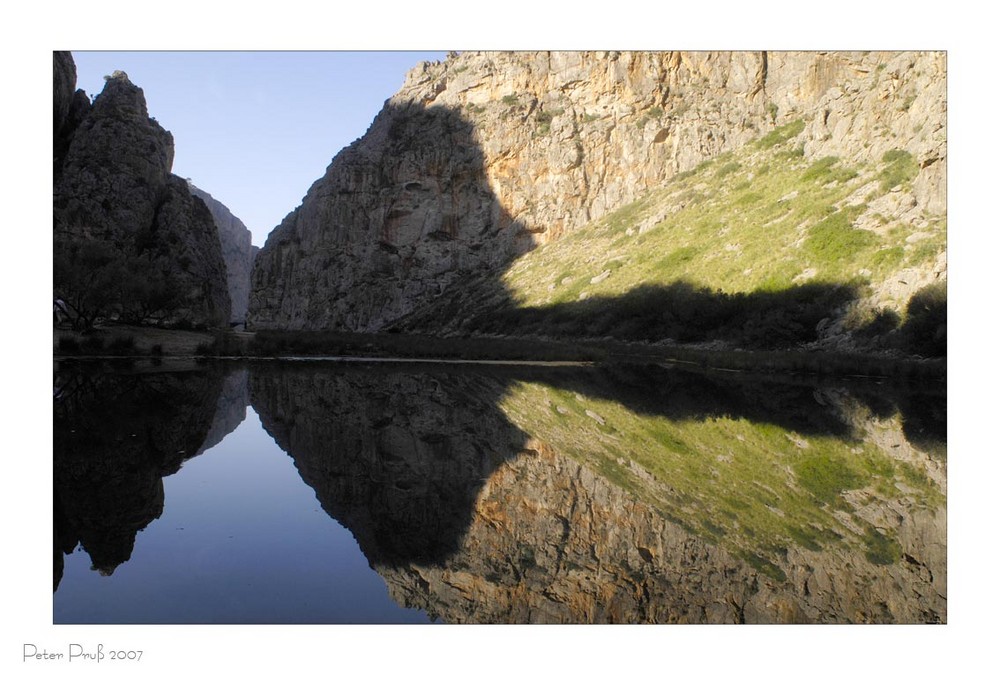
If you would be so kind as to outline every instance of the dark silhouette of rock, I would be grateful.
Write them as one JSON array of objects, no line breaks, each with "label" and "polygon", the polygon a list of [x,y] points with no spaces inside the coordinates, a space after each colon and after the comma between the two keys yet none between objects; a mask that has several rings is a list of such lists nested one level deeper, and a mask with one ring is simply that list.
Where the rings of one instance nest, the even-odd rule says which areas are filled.
[{"label": "dark silhouette of rock", "polygon": [[119,374],[64,367],[56,376],[56,398],[54,407],[55,583],[61,578],[62,554],[71,552],[78,542],[90,557],[94,569],[108,575],[131,557],[136,534],[163,513],[164,501],[162,478],[177,471],[185,460],[201,452],[214,420],[223,386],[223,371],[208,370],[176,373],[138,374]]},{"label": "dark silhouette of rock", "polygon": [[198,455],[217,445],[246,419],[246,409],[249,405],[248,374],[246,369],[236,369],[225,374],[216,407],[216,413],[198,453]]},{"label": "dark silhouette of rock", "polygon": [[76,81],[76,73],[75,64],[69,52],[53,52],[54,78],[53,83],[54,123],[53,160],[54,182],[58,183],[61,174],[66,153],[74,132],[90,110],[90,101],[85,92],[78,90],[74,92]]},{"label": "dark silhouette of rock", "polygon": [[374,378],[372,371],[351,371],[302,368],[258,368],[251,371],[251,401],[266,430],[293,459],[304,481],[314,489],[325,511],[352,531],[371,563],[390,565],[441,561],[454,553],[468,524],[483,481],[522,447],[526,438],[490,405],[502,394],[502,383],[488,377],[464,377],[454,373],[388,372]]},{"label": "dark silhouette of rock", "polygon": [[56,136],[57,166],[54,188],[54,237],[55,291],[86,324],[98,317],[224,327],[229,321],[230,307],[221,248],[212,217],[204,203],[190,196],[184,181],[170,173],[174,153],[172,136],[147,114],[144,94],[121,70],[112,74],[88,111],[84,109],[85,94],[77,93],[64,116],[67,75],[73,60],[66,55],[55,56],[56,88],[60,89],[54,115],[63,121]]},{"label": "dark silhouette of rock", "polygon": [[69,52],[53,52],[53,88],[54,120],[53,133],[58,136],[68,117],[74,95],[76,82],[76,71],[75,64]]}]

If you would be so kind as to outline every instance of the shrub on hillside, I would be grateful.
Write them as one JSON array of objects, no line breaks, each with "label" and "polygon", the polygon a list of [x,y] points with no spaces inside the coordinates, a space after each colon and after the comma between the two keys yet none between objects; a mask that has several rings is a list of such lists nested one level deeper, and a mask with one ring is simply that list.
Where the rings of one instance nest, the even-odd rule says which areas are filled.
[{"label": "shrub on hillside", "polygon": [[921,289],[912,296],[907,306],[906,319],[900,331],[900,348],[907,352],[927,357],[945,357],[947,349],[947,288],[945,282],[937,282]]}]

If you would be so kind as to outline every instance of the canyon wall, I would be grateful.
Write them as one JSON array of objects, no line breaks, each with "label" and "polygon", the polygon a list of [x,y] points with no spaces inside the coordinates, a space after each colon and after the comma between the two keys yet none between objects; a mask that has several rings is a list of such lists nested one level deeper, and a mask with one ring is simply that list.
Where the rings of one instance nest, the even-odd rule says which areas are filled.
[{"label": "canyon wall", "polygon": [[202,201],[192,197],[184,180],[171,173],[174,151],[172,135],[148,115],[144,93],[120,70],[107,77],[105,88],[90,104],[82,90],[68,97],[67,92],[75,88],[75,70],[70,54],[54,53],[55,122],[54,233],[55,294],[66,302],[72,313],[92,321],[98,317],[140,322],[153,320],[168,325],[182,322],[203,327],[227,325],[231,311],[222,251],[211,213]]},{"label": "canyon wall", "polygon": [[389,99],[363,138],[341,151],[294,211],[272,232],[255,265],[248,322],[256,328],[379,330],[431,303],[456,283],[498,274],[518,255],[577,230],[705,160],[742,147],[783,124],[803,120],[802,151],[806,159],[834,155],[851,162],[876,161],[891,149],[910,153],[920,167],[911,191],[893,196],[885,207],[892,219],[915,231],[945,210],[945,54],[940,52],[690,52],[548,52],[486,53],[470,52],[413,68],[399,92]]},{"label": "canyon wall", "polygon": [[190,193],[203,201],[210,211],[217,229],[227,274],[227,285],[231,301],[230,322],[241,323],[245,321],[249,297],[251,272],[257,248],[251,245],[251,234],[242,221],[238,218],[223,204],[188,180],[187,183]]}]

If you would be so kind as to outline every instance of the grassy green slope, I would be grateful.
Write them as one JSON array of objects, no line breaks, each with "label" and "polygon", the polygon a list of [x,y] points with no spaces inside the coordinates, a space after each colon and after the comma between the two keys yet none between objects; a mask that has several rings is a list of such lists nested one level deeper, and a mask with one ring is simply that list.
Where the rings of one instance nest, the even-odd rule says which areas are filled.
[{"label": "grassy green slope", "polygon": [[[905,151],[890,151],[876,166],[846,165],[833,156],[807,162],[796,139],[805,126],[800,120],[780,128],[740,152],[723,155],[675,178],[666,185],[589,226],[528,254],[515,262],[502,279],[520,306],[544,307],[592,297],[621,295],[641,284],[666,284],[682,280],[728,293],[787,289],[806,280],[874,286],[900,268],[920,265],[935,257],[945,246],[945,220],[933,221],[926,237],[913,244],[906,241],[912,229],[869,211],[869,203],[896,188],[905,190],[917,173],[916,161]],[[858,227],[859,222],[869,222],[869,228]]]},{"label": "grassy green slope", "polygon": [[[926,356],[944,355],[944,284],[923,294],[918,330],[910,331],[905,322],[912,311],[899,289],[919,290],[903,284],[934,268],[946,246],[946,220],[925,214],[914,222],[913,214],[892,206],[906,200],[919,169],[914,157],[902,150],[891,150],[873,164],[850,165],[834,157],[804,158],[800,136],[806,125],[800,120],[781,127],[737,152],[724,154],[674,178],[638,200],[515,260],[500,278],[476,279],[456,285],[434,304],[403,321],[403,329],[506,335],[545,335],[557,337],[614,337],[625,340],[699,342],[715,340],[750,348],[783,349],[850,332],[861,347],[892,348]],[[897,276],[906,268],[917,274],[900,283]]]}]

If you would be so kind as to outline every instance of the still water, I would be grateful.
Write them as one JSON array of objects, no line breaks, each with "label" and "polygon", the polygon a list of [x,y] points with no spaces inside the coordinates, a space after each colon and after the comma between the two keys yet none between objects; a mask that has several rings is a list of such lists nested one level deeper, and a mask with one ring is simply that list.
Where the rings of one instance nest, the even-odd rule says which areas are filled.
[{"label": "still water", "polygon": [[55,375],[54,540],[54,623],[376,623],[940,623],[946,621],[946,503],[945,394],[883,383],[815,382],[687,372],[652,365],[604,369],[411,364],[275,363],[236,367],[177,362],[148,368],[60,364]]}]

